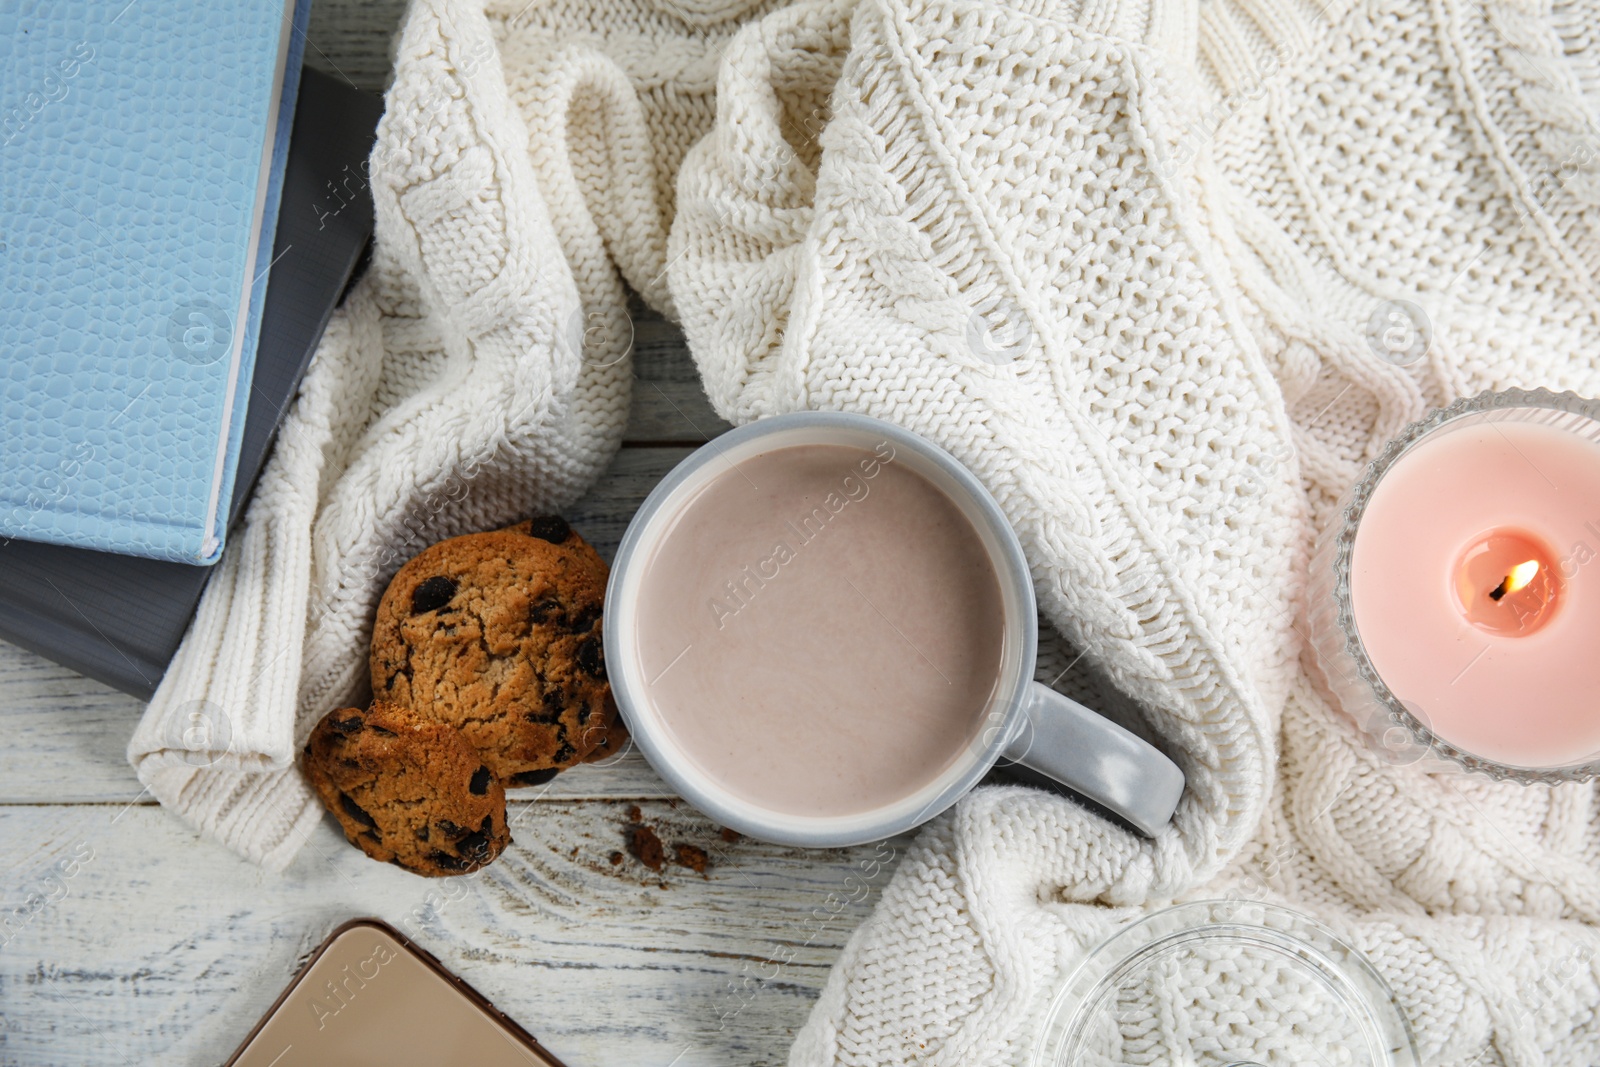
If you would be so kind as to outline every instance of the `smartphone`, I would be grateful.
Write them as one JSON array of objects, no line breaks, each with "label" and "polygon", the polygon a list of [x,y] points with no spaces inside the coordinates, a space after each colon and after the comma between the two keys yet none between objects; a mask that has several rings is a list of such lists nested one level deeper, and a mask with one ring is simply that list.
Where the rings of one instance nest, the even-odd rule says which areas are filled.
[{"label": "smartphone", "polygon": [[340,926],[323,942],[229,1060],[225,1067],[455,1067],[565,1067],[528,1033],[424,951],[379,919],[357,919]]}]

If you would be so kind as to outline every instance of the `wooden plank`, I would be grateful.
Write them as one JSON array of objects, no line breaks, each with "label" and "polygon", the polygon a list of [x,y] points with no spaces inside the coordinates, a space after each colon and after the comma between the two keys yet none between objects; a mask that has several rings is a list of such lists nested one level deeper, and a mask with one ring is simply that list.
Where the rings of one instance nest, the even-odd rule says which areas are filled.
[{"label": "wooden plank", "polygon": [[0,734],[6,741],[0,748],[0,803],[124,799],[132,794],[128,786],[136,781],[125,760],[125,748],[144,703],[15,646],[0,642]]},{"label": "wooden plank", "polygon": [[679,446],[625,448],[620,451],[594,488],[566,513],[574,528],[610,562],[629,522],[648,494],[667,473],[693,451],[691,447]]},{"label": "wooden plank", "polygon": [[[0,888],[0,1060],[7,1064],[218,1063],[288,981],[299,960],[332,928],[352,916],[375,915],[399,927],[575,1066],[780,1064],[848,932],[865,917],[909,838],[824,854],[721,838],[715,825],[680,804],[591,803],[513,805],[516,843],[485,872],[462,878],[426,880],[364,858],[325,820],[287,874],[271,876],[202,841],[159,808],[108,806],[0,807],[0,850],[9,860]],[[705,875],[675,864],[653,872],[627,853],[624,834],[637,819],[669,845],[691,843],[711,854]]]},{"label": "wooden plank", "polygon": [[629,310],[633,320],[635,373],[627,441],[638,443],[673,443],[700,444],[731,427],[712,410],[685,340],[677,326],[635,300]]}]

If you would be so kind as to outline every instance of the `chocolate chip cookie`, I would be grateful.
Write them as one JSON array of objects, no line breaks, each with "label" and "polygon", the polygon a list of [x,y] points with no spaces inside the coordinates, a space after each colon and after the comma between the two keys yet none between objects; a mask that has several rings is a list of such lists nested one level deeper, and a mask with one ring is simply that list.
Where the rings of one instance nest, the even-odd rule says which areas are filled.
[{"label": "chocolate chip cookie", "polygon": [[625,737],[606,678],[601,619],[608,568],[598,554],[558,516],[532,519],[506,529],[462,536],[429,547],[399,570],[382,599],[375,623],[370,662],[374,698],[402,704],[457,729],[507,787],[547,781],[555,771],[613,752]]},{"label": "chocolate chip cookie", "polygon": [[503,786],[454,729],[391,703],[376,702],[366,711],[351,707],[330,713],[315,726],[304,750],[304,770],[316,793],[338,820],[347,838],[371,857],[429,877],[471,872],[493,861],[510,842]]}]

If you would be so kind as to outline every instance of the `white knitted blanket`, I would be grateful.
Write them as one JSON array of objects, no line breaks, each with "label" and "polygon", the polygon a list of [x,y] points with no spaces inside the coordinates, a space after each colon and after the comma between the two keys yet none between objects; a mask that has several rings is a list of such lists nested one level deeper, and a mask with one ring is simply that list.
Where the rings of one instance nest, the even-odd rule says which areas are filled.
[{"label": "white knitted blanket", "polygon": [[[1143,841],[1064,800],[1024,788],[980,789],[922,833],[867,924],[852,938],[792,1056],[793,1064],[1029,1064],[1050,992],[1086,949],[1131,915],[1173,899],[1245,892],[1314,913],[1366,951],[1398,993],[1428,1064],[1595,1064],[1600,1054],[1600,852],[1592,787],[1522,788],[1393,765],[1366,747],[1309,682],[1297,625],[1308,542],[1377,447],[1428,406],[1478,389],[1533,384],[1600,394],[1600,98],[1600,4],[1527,0],[1068,0],[815,0],[778,11],[737,37],[724,56],[716,128],[683,163],[670,248],[672,292],[713,402],[737,421],[807,406],[886,416],[942,442],[990,485],[1024,541],[1044,614],[1143,714],[1189,778],[1172,830]],[[1124,1015],[1122,1063],[1182,1063],[1169,1012]],[[1425,357],[1409,344],[1400,299],[1422,308],[1433,340]],[[1219,1030],[1253,1009],[1218,997]],[[831,89],[821,122],[796,121]]]},{"label": "white knitted blanket", "polygon": [[[1067,640],[1047,651],[1039,676],[1108,711],[1128,705],[1186,771],[1190,786],[1171,831],[1146,842],[1055,796],[1023,788],[980,789],[924,831],[842,959],[791,1056],[793,1064],[1027,1064],[1053,985],[1114,926],[1171,900],[1246,893],[1312,912],[1366,951],[1395,989],[1430,1064],[1590,1064],[1600,1055],[1600,836],[1592,787],[1522,788],[1394,765],[1339,718],[1302,669],[1301,596],[1308,543],[1375,448],[1426,407],[1480,388],[1542,385],[1600,395],[1600,53],[1596,0],[840,0],[773,5],[736,0],[641,0],[492,5],[416,0],[405,29],[374,170],[380,252],[322,347],[247,521],[129,752],[165,804],[260,862],[286,864],[317,809],[291,768],[296,741],[327,708],[359,695],[365,629],[386,577],[421,543],[572,500],[601,467],[626,413],[627,362],[616,363],[623,277],[656,306],[680,315],[713,402],[734,421],[809,406],[887,417],[942,442],[988,483],[1024,540],[1044,616]],[[1127,1020],[1128,1048],[1161,1049],[1161,1013]]]}]

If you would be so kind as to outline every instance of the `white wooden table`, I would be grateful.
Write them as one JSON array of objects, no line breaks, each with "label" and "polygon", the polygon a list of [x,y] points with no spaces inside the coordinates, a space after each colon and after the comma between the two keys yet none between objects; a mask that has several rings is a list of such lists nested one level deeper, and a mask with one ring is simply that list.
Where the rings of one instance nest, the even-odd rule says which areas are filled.
[{"label": "white wooden table", "polygon": [[[144,795],[123,754],[141,704],[13,646],[0,644],[0,1064],[215,1064],[223,1061],[295,971],[299,960],[340,921],[374,915],[401,928],[575,1067],[782,1063],[844,939],[865,916],[893,867],[876,847],[811,853],[721,837],[718,827],[676,799],[636,753],[607,768],[581,767],[560,776],[537,798],[525,790],[511,803],[514,843],[493,866],[473,876],[430,881],[369,860],[344,842],[330,818],[283,876],[262,872],[199,836]],[[696,445],[726,427],[711,413],[676,329],[644,313],[636,326],[636,384],[628,442],[594,492],[568,516],[609,558],[632,511],[659,477]],[[307,59],[370,89],[382,88],[388,38],[402,5],[318,1]],[[681,865],[652,870],[627,853],[626,833],[635,822],[652,827],[671,853],[679,842],[706,849],[711,861],[703,876]],[[907,848],[904,837],[887,843],[895,857]]]}]

